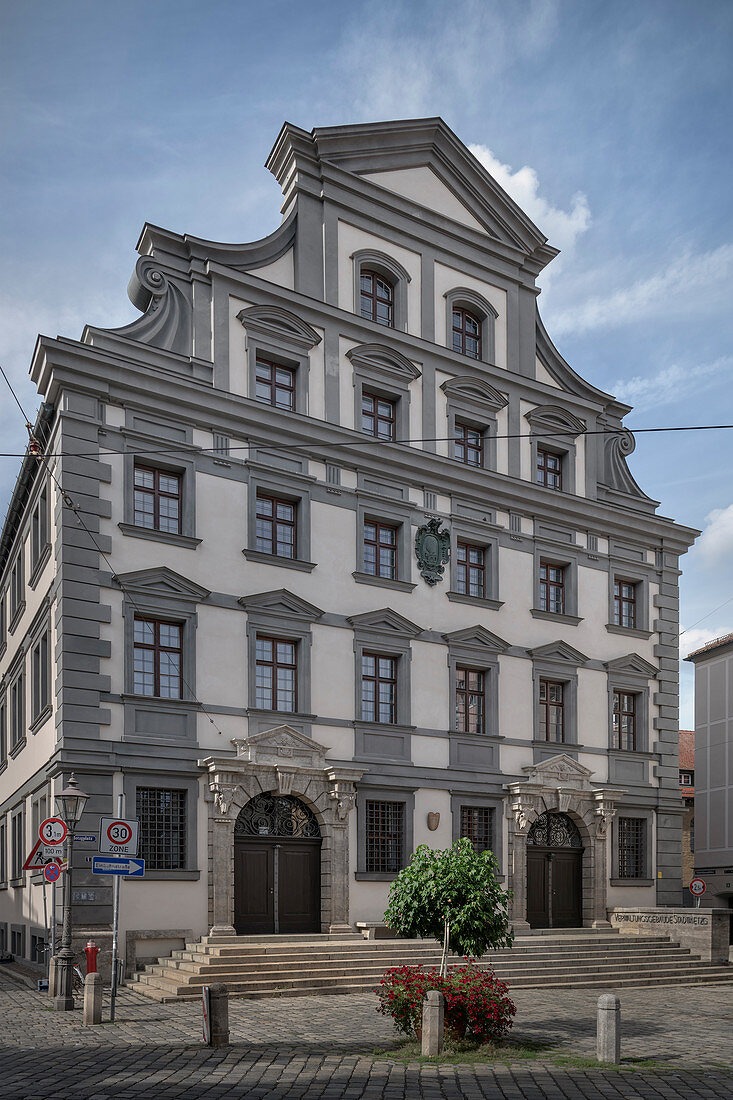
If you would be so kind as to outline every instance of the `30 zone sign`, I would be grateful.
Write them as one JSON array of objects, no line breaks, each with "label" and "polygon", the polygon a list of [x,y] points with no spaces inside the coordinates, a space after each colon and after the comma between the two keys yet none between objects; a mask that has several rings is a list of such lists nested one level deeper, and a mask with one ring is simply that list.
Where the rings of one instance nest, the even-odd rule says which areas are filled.
[{"label": "30 zone sign", "polygon": [[100,853],[136,856],[138,843],[138,821],[110,818],[102,818],[100,824]]}]

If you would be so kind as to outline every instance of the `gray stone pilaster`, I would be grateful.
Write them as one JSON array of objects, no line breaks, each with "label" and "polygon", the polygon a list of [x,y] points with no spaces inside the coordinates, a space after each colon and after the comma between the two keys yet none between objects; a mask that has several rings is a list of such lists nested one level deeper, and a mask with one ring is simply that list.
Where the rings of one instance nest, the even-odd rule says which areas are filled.
[{"label": "gray stone pilaster", "polygon": [[656,823],[656,868],[657,904],[678,907],[682,902],[682,824],[683,804],[679,789],[679,630],[678,557],[661,547],[657,557],[660,592],[655,599],[656,617],[652,627],[659,634],[654,653],[659,667],[658,690],[655,699],[660,711],[654,721],[654,751],[659,754],[656,772],[658,780],[658,801]]}]

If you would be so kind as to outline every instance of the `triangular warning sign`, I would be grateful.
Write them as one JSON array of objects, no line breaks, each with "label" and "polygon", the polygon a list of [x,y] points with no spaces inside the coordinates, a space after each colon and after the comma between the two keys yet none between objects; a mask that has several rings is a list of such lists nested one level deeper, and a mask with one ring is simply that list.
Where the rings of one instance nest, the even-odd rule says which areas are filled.
[{"label": "triangular warning sign", "polygon": [[55,862],[62,866],[63,861],[60,852],[58,856],[46,857],[43,853],[38,851],[43,847],[42,842],[38,840],[23,865],[22,870],[43,870],[46,865],[51,862]]}]

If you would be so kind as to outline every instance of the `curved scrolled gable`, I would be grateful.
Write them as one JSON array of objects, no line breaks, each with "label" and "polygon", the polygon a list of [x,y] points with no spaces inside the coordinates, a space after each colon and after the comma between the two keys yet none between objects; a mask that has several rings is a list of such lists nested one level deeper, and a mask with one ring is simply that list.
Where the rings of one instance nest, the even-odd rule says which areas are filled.
[{"label": "curved scrolled gable", "polygon": [[486,380],[477,378],[468,378],[454,377],[443,383],[440,388],[450,398],[459,398],[466,402],[485,405],[496,411],[506,407],[508,399]]},{"label": "curved scrolled gable", "polygon": [[237,318],[244,327],[266,335],[272,338],[284,338],[291,342],[298,343],[309,350],[321,342],[321,337],[314,329],[295,314],[279,306],[265,305],[248,307],[237,314]]},{"label": "curved scrolled gable", "polygon": [[534,408],[525,414],[525,418],[529,423],[533,431],[540,433],[560,433],[574,438],[586,431],[586,423],[567,410],[557,405],[548,404]]}]

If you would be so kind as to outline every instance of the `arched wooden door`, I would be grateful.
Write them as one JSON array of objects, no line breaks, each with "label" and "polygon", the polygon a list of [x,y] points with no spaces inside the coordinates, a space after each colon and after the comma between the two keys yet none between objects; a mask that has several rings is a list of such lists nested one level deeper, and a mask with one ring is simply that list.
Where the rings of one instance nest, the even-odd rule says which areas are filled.
[{"label": "arched wooden door", "polygon": [[582,927],[582,863],[583,849],[580,833],[571,818],[564,814],[545,812],[533,823],[527,838],[527,920],[532,928]]},{"label": "arched wooden door", "polygon": [[312,810],[294,796],[260,794],[249,801],[239,813],[234,830],[235,915],[234,923],[237,934],[320,932],[320,859],[321,835],[317,820]]}]

